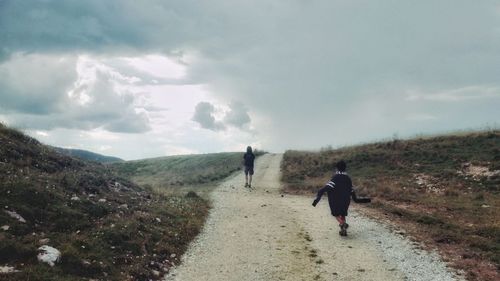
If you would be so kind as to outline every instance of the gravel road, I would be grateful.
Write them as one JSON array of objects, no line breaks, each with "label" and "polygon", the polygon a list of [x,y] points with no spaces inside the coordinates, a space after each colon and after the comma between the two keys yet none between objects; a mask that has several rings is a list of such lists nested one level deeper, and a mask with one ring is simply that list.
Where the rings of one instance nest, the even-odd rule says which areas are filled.
[{"label": "gravel road", "polygon": [[311,206],[312,198],[280,194],[280,163],[283,155],[266,154],[256,161],[256,172],[252,190],[243,187],[244,175],[240,174],[233,176],[223,183],[212,193],[213,207],[202,233],[198,236],[182,259],[182,264],[164,278],[169,281],[212,280],[404,280],[463,280],[450,271],[446,267],[437,254],[419,250],[418,246],[381,224],[362,216],[353,209],[347,219],[350,225],[348,237],[339,237],[337,223],[329,213],[327,200],[322,200],[316,208]]}]

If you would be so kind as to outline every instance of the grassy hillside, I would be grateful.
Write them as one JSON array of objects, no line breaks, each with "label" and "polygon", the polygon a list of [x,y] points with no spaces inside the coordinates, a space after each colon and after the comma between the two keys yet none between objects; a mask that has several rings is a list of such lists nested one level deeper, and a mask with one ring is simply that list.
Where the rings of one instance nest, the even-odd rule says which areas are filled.
[{"label": "grassy hillside", "polygon": [[124,161],[124,160],[117,157],[108,156],[88,151],[79,149],[70,149],[55,147],[53,147],[53,149],[60,153],[65,155],[70,156],[84,160],[97,162],[104,163],[120,162]]},{"label": "grassy hillside", "polygon": [[[196,236],[202,226],[208,210],[208,203],[192,193],[187,196],[166,196],[154,193],[118,176],[102,164],[86,162],[57,153],[51,148],[41,144],[36,140],[0,124],[0,240],[0,266],[11,266],[20,272],[0,275],[1,280],[159,280],[172,264],[177,263],[180,256],[185,250],[189,241]],[[37,248],[43,245],[47,245],[57,248],[62,254],[60,260],[52,267],[37,260]],[[19,214],[25,221],[15,218],[13,214]]]},{"label": "grassy hillside", "polygon": [[458,255],[459,264],[469,270],[469,279],[476,279],[478,261],[490,262],[496,265],[496,270],[500,269],[500,130],[487,132],[414,139],[410,140],[397,140],[317,152],[286,151],[282,165],[283,177],[288,192],[312,194],[330,178],[336,162],[342,158],[348,163],[348,171],[361,194],[369,195],[375,197],[375,202],[372,206],[414,223],[439,246],[460,248]]},{"label": "grassy hillside", "polygon": [[243,153],[222,153],[195,155],[173,156],[141,160],[115,163],[110,166],[120,175],[127,178],[140,185],[149,185],[157,189],[186,187],[194,188],[202,186],[211,185],[227,177],[233,173],[241,169]]}]

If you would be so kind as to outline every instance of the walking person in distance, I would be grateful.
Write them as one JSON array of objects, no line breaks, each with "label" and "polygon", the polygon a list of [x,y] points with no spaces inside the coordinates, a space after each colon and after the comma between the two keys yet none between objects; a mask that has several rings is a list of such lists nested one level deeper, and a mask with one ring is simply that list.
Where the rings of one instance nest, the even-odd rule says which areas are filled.
[{"label": "walking person in distance", "polygon": [[252,181],[252,177],[254,173],[254,165],[255,155],[253,154],[251,146],[248,146],[246,152],[243,157],[245,178],[246,181],[245,186],[251,188]]}]

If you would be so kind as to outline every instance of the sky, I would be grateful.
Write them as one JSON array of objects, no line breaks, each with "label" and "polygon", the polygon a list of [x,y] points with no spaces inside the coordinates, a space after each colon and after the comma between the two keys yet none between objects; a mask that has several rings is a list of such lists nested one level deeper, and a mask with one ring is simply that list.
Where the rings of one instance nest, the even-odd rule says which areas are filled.
[{"label": "sky", "polygon": [[337,147],[391,138],[498,127],[500,120],[500,2],[448,0],[433,1],[261,0],[162,1],[102,0],[27,1],[0,0],[0,121],[22,130],[49,145],[88,150],[129,160],[170,155],[245,150],[247,145],[274,152],[281,152],[287,149],[317,149],[328,146]]}]

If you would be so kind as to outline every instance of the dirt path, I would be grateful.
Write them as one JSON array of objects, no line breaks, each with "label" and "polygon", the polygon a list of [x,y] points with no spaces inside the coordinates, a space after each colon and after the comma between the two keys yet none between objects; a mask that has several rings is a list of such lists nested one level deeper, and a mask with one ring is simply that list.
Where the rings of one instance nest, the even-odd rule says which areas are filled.
[{"label": "dirt path", "polygon": [[311,207],[312,198],[284,195],[280,194],[280,164],[282,155],[264,155],[257,160],[254,187],[251,191],[243,187],[244,176],[240,174],[229,179],[213,192],[213,209],[202,232],[183,258],[183,264],[171,272],[165,280],[348,280],[459,280],[456,276],[449,272],[436,255],[419,250],[410,242],[379,224],[361,216],[353,210],[348,218],[351,226],[348,237],[339,237],[338,227],[329,211],[327,200],[323,200],[316,208]]}]

